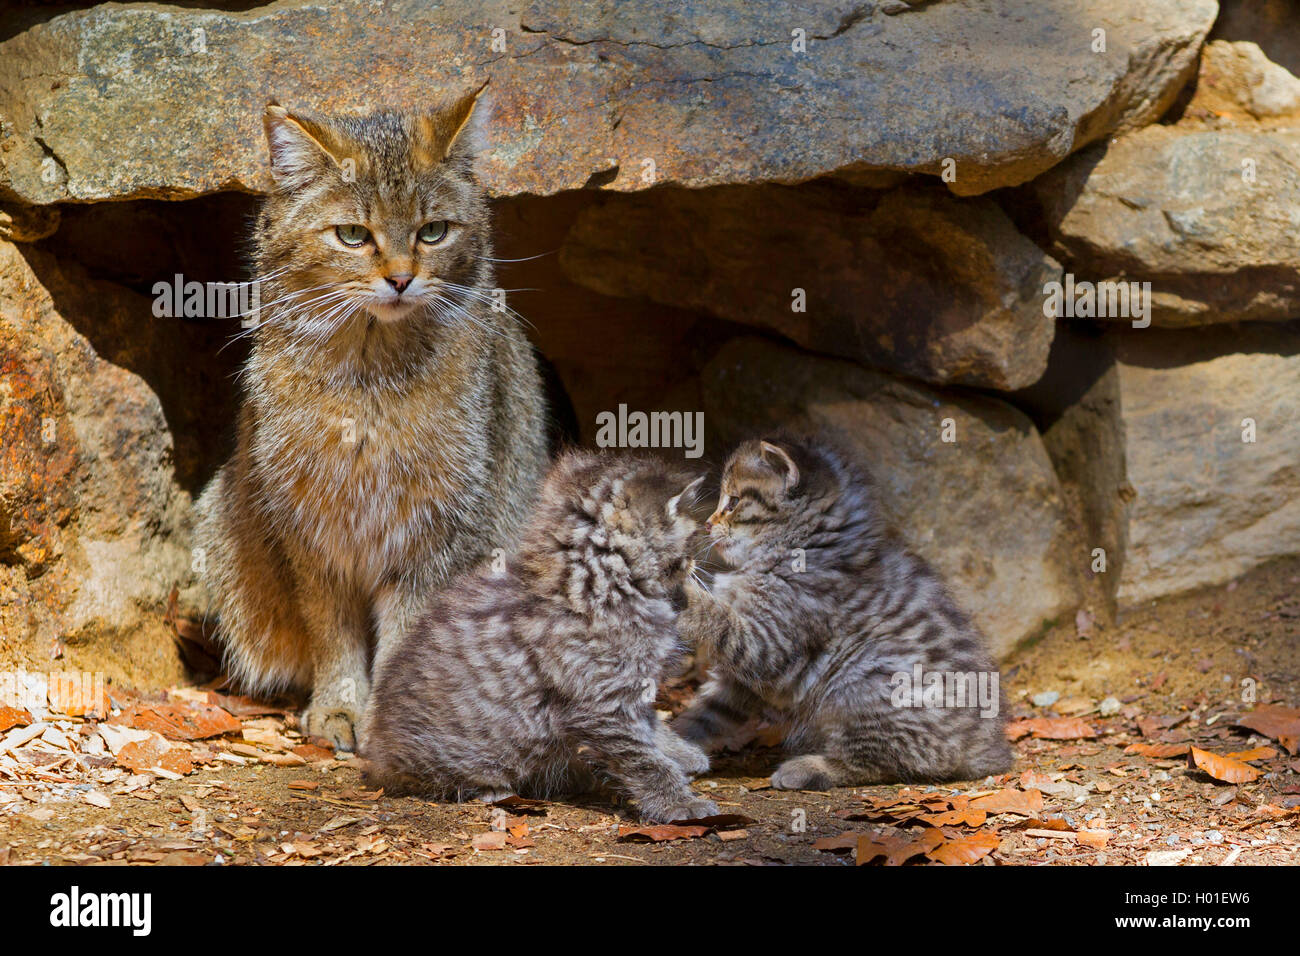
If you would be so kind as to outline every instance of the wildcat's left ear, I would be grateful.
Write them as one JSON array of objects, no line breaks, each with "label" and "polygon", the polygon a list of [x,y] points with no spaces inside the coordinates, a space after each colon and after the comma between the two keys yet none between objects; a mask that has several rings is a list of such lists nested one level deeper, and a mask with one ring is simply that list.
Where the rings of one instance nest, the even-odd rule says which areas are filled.
[{"label": "wildcat's left ear", "polygon": [[765,462],[784,475],[786,490],[794,487],[799,483],[800,475],[798,467],[787,452],[775,444],[765,441],[760,441],[760,454]]},{"label": "wildcat's left ear", "polygon": [[686,485],[681,492],[669,499],[667,506],[667,511],[670,517],[675,517],[678,515],[680,502],[684,497],[688,499],[695,494],[701,484],[705,480],[706,474],[701,474]]},{"label": "wildcat's left ear", "polygon": [[454,153],[471,160],[483,147],[483,131],[487,112],[484,94],[489,82],[486,78],[478,87],[460,97],[444,108],[420,118],[418,122],[421,142],[420,159],[427,164],[433,165],[451,158]]}]

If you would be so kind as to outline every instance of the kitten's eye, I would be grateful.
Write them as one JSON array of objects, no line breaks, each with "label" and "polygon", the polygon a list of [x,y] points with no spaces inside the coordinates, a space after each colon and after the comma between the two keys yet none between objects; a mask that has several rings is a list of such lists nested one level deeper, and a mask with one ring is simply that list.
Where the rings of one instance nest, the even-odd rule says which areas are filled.
[{"label": "kitten's eye", "polygon": [[420,242],[431,245],[440,242],[446,235],[448,231],[448,223],[445,221],[436,221],[425,224],[421,227],[416,235]]},{"label": "kitten's eye", "polygon": [[739,498],[735,496],[729,496],[727,501],[723,509],[723,514],[729,514],[733,512],[739,503]]},{"label": "kitten's eye", "polygon": [[336,234],[340,241],[349,247],[358,247],[370,240],[370,233],[365,227],[357,224],[347,224],[336,227]]}]

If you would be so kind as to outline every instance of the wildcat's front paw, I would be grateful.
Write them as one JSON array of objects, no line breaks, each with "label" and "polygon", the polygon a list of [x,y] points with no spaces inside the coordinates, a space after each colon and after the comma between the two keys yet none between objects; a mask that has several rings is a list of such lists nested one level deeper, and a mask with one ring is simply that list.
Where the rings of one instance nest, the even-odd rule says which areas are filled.
[{"label": "wildcat's front paw", "polygon": [[357,749],[357,729],[361,716],[349,707],[337,705],[332,706],[313,703],[301,714],[300,721],[301,732],[306,736],[324,738],[337,750],[353,752]]},{"label": "wildcat's front paw", "polygon": [[646,799],[639,801],[641,819],[645,822],[656,823],[668,823],[681,820],[696,819],[718,815],[720,811],[716,804],[707,800],[694,798],[664,800]]},{"label": "wildcat's front paw", "polygon": [[808,790],[821,791],[828,790],[835,785],[836,777],[833,769],[825,758],[817,755],[804,755],[787,760],[780,765],[771,777],[771,784],[774,789],[785,790]]}]

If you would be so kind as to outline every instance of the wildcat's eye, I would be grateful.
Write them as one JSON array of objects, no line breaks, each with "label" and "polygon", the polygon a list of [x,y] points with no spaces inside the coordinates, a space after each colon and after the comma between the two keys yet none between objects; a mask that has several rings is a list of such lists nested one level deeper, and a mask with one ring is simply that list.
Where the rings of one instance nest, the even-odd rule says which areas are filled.
[{"label": "wildcat's eye", "polygon": [[739,498],[735,496],[729,496],[723,510],[723,514],[729,514],[733,512],[739,503]]},{"label": "wildcat's eye", "polygon": [[420,242],[431,245],[440,242],[446,235],[448,231],[448,223],[445,221],[436,221],[425,224],[421,227],[416,235]]},{"label": "wildcat's eye", "polygon": [[336,227],[336,234],[340,241],[349,247],[359,247],[370,239],[370,233],[365,227],[357,224],[347,224]]}]

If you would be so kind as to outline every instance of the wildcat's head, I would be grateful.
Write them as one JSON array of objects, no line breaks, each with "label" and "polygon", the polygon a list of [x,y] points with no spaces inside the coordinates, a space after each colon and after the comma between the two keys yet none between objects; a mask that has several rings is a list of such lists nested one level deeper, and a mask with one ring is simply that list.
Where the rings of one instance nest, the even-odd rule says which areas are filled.
[{"label": "wildcat's head", "polygon": [[706,521],[715,555],[738,568],[751,562],[770,563],[787,561],[794,550],[812,547],[818,534],[840,526],[846,514],[864,520],[870,515],[862,482],[851,477],[851,469],[840,456],[814,443],[786,436],[771,440],[748,440],[737,447],[724,466],[717,508]]},{"label": "wildcat's head", "polygon": [[269,106],[264,117],[274,188],[264,208],[259,229],[259,270],[282,309],[317,335],[357,316],[386,323],[455,319],[469,300],[484,298],[491,274],[487,202],[473,172],[476,104],[482,88],[424,115],[383,110],[366,116],[324,116]]},{"label": "wildcat's head", "polygon": [[597,604],[616,604],[635,596],[659,597],[671,595],[691,571],[699,526],[689,510],[704,478],[651,457],[608,456],[576,451],[561,456],[547,478],[523,550],[530,560],[563,578],[559,589],[570,602],[584,604],[588,609]]}]

